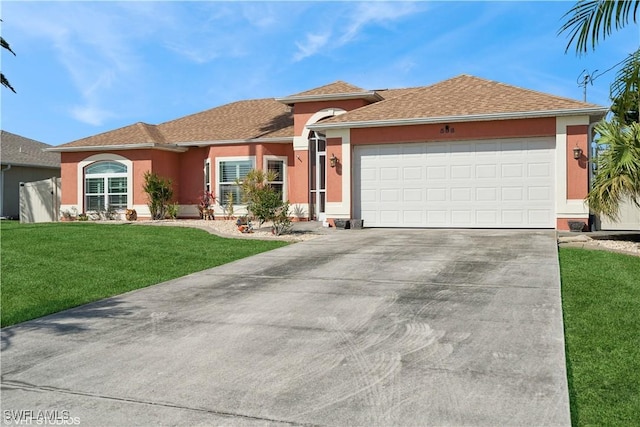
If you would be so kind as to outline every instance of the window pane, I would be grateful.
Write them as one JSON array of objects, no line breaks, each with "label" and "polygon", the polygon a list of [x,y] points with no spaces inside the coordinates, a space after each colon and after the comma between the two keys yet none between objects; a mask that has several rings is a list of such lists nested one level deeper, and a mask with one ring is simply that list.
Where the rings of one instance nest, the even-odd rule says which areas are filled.
[{"label": "window pane", "polygon": [[91,211],[100,210],[104,209],[104,196],[100,195],[101,196],[93,195],[87,195],[86,206],[87,211]]},{"label": "window pane", "polygon": [[86,181],[86,193],[89,194],[103,194],[104,192],[104,179],[102,178],[87,178]]},{"label": "window pane", "polygon": [[220,162],[220,182],[233,182],[237,179],[241,179],[245,177],[249,171],[253,168],[253,164],[252,160],[247,160],[243,161],[224,161]]},{"label": "window pane", "polygon": [[233,205],[242,204],[241,194],[240,187],[234,184],[224,184],[220,186],[220,192],[221,196],[220,203],[223,205],[227,204],[231,194],[233,197]]},{"label": "window pane", "polygon": [[320,174],[319,181],[318,185],[319,184],[318,188],[323,189],[327,188],[326,187],[326,157],[325,155],[321,155],[320,157],[319,155],[319,164],[318,166]]},{"label": "window pane", "polygon": [[109,206],[116,209],[121,208],[126,208],[127,206],[127,198],[126,194],[117,194],[115,195],[109,195]]},{"label": "window pane", "polygon": [[283,182],[284,172],[284,161],[280,160],[268,160],[267,163],[267,170],[270,172],[275,172],[277,177],[276,177],[275,181]]},{"label": "window pane", "polygon": [[108,183],[109,193],[127,193],[127,177],[118,177],[116,178],[108,178]]},{"label": "window pane", "polygon": [[276,191],[281,195],[283,194],[283,184],[273,183],[271,183],[270,186],[272,188]]},{"label": "window pane", "polygon": [[204,173],[204,177],[205,189],[207,192],[210,191],[210,165],[209,161],[206,161],[205,164]]},{"label": "window pane", "polygon": [[85,174],[97,174],[120,173],[127,173],[127,167],[121,163],[108,161],[106,162],[99,162],[92,164],[86,168]]}]

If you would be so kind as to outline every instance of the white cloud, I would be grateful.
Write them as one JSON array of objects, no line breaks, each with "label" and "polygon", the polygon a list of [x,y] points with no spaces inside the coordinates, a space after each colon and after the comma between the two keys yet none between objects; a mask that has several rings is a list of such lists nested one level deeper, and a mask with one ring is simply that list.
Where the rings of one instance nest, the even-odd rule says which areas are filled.
[{"label": "white cloud", "polygon": [[387,2],[363,2],[357,4],[357,6],[351,15],[345,31],[339,39],[339,44],[343,45],[350,42],[357,37],[360,32],[368,25],[381,25],[383,26],[412,14],[422,11],[415,3]]},{"label": "white cloud", "polygon": [[104,125],[105,121],[116,116],[115,114],[111,112],[101,108],[94,105],[85,105],[83,106],[77,106],[73,107],[70,111],[73,118],[83,123],[95,126],[99,126]]},{"label": "white cloud", "polygon": [[303,42],[297,42],[295,43],[298,49],[294,56],[294,61],[299,61],[307,57],[314,55],[324,47],[326,46],[328,41],[330,37],[330,33],[318,34],[312,34],[310,33],[306,35],[306,40]]},{"label": "white cloud", "polygon": [[[324,33],[312,32],[307,33],[303,42],[294,42],[298,49],[293,58],[296,61],[315,55],[323,48],[335,49],[356,41],[365,28],[373,26],[386,27],[404,18],[425,11],[425,4],[399,2],[375,2],[347,3],[345,7],[340,7],[341,3],[331,3],[330,19],[317,18],[314,23],[326,29]],[[328,44],[330,34],[335,35]]]}]

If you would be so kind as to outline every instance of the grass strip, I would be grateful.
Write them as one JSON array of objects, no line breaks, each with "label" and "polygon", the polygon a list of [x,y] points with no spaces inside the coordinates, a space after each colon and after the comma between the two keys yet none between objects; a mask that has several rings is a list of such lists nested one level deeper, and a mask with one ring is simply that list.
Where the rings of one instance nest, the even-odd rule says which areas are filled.
[{"label": "grass strip", "polygon": [[640,257],[607,252],[562,247],[559,252],[562,282],[562,290],[568,374],[572,422],[572,426],[637,426],[640,421]]},{"label": "grass strip", "polygon": [[284,246],[286,242],[243,239],[227,239],[212,235],[203,230],[181,227],[132,225],[128,224],[99,224],[88,222],[25,224],[4,220],[0,225],[1,253],[1,322],[3,327],[136,289],[141,288]]}]

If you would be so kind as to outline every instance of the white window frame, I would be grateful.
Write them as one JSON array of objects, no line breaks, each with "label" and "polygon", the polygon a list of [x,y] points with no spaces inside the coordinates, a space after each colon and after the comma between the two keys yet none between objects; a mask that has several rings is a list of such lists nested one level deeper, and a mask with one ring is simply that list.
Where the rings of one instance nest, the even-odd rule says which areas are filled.
[{"label": "white window frame", "polygon": [[92,155],[79,162],[77,166],[77,206],[80,207],[79,211],[86,212],[85,178],[85,168],[94,163],[106,161],[111,161],[123,164],[127,169],[126,177],[127,179],[127,209],[133,208],[133,162],[125,157],[116,154],[106,153],[102,153],[100,154]]},{"label": "white window frame", "polygon": [[209,192],[211,192],[211,162],[209,158],[206,158],[204,164],[204,191]]},{"label": "white window frame", "polygon": [[288,180],[288,156],[263,155],[263,169],[266,173],[268,170],[268,161],[281,161],[283,164],[282,172],[283,170],[283,176],[273,183],[282,184],[282,197],[283,201],[288,201],[288,188],[287,184]]},{"label": "white window frame", "polygon": [[[256,166],[256,156],[237,156],[235,157],[217,157],[216,160],[216,196],[220,204],[223,205],[225,204],[224,196],[221,190],[221,185],[230,184],[230,182],[221,182],[221,163],[225,162],[242,161],[251,161],[252,164],[251,169],[254,169]],[[234,200],[234,206],[245,206],[245,204],[240,203],[240,201]]]},{"label": "white window frame", "polygon": [[[126,168],[126,166],[121,163],[116,161],[109,160],[107,161],[101,161],[92,163],[85,167],[85,173],[84,178],[85,182],[84,195],[85,206],[89,211],[89,204],[88,200],[89,196],[97,196],[102,198],[102,209],[109,210],[111,205],[110,200],[110,195],[124,195],[127,199],[125,206],[119,206],[114,209],[118,210],[123,210],[127,208],[128,203],[128,195],[125,188],[125,193],[116,193],[110,192],[110,188],[109,183],[112,178],[122,178],[127,179],[127,172],[95,173],[88,174],[87,170],[96,164],[105,163],[114,163]],[[103,193],[88,193],[87,181],[89,179],[102,181]]]}]

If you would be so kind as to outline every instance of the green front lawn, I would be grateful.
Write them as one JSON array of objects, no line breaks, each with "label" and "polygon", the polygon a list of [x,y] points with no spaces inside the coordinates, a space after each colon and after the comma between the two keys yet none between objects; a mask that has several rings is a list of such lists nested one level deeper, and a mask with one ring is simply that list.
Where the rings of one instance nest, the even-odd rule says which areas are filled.
[{"label": "green front lawn", "polygon": [[1,325],[5,326],[32,319],[86,303],[165,281],[283,246],[285,242],[241,239],[224,239],[193,228],[120,224],[99,224],[86,222],[31,224],[3,221],[0,225],[1,255]]},{"label": "green front lawn", "polygon": [[605,252],[571,248],[560,248],[560,259],[568,375],[571,405],[572,425],[577,426],[637,426],[640,422],[640,257]]}]

